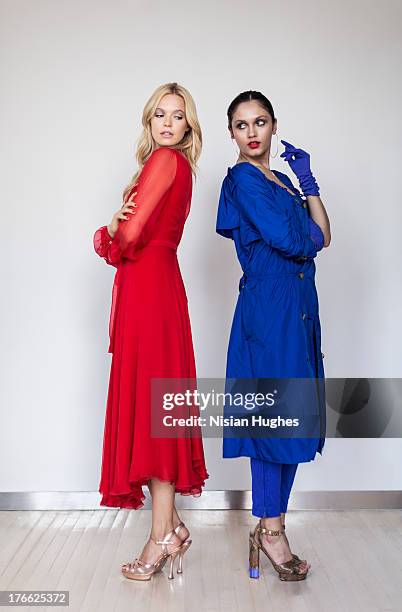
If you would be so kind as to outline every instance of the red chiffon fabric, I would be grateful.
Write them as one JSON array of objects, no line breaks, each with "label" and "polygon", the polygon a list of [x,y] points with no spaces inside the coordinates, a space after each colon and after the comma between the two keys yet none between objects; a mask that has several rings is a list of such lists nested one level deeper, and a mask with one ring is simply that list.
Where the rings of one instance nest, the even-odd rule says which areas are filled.
[{"label": "red chiffon fabric", "polygon": [[175,484],[175,491],[184,495],[200,495],[208,475],[206,469],[201,436],[170,438],[159,438],[151,436],[151,378],[171,378],[196,379],[196,372],[187,300],[176,252],[190,208],[192,188],[191,168],[186,158],[177,150],[162,146],[153,152],[144,165],[137,183],[127,195],[126,200],[134,201],[136,214],[128,214],[128,219],[120,221],[114,239],[110,237],[106,226],[99,228],[94,235],[94,250],[109,264],[117,268],[112,293],[112,303],[109,324],[109,351],[112,357],[105,421],[101,475],[99,490],[102,495],[100,505],[136,509],[142,507],[145,496],[141,487],[152,477]]}]

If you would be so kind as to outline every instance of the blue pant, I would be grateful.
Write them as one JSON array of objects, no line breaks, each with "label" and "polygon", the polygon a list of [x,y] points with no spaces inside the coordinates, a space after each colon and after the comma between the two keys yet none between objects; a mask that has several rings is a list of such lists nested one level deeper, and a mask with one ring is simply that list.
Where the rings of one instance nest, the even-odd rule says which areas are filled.
[{"label": "blue pant", "polygon": [[252,514],[257,517],[264,518],[278,517],[282,513],[286,512],[290,493],[294,480],[298,464],[290,464],[278,463],[252,458],[250,458],[252,478]]}]

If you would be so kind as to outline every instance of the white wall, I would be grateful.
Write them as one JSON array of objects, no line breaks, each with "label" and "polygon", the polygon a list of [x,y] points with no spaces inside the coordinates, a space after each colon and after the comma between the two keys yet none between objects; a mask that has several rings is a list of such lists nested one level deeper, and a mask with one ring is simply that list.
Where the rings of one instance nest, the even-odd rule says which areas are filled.
[{"label": "white wall", "polygon": [[[97,490],[110,358],[107,333],[113,272],[93,251],[92,235],[121,206],[121,191],[135,170],[134,152],[143,104],[157,85],[174,79],[186,86],[196,99],[205,142],[190,217],[178,252],[189,301],[199,377],[224,376],[228,334],[237,294],[240,271],[232,244],[214,233],[219,184],[236,156],[226,128],[226,107],[236,94],[249,88],[260,90],[271,99],[278,118],[278,136],[308,150],[331,222],[333,243],[317,259],[317,277],[327,377],[401,377],[401,203],[399,182],[401,133],[400,26],[402,7],[398,0],[340,0],[326,4],[316,0],[278,2],[256,1],[152,2],[106,1],[1,0],[2,145],[1,156],[3,273],[1,377],[0,489],[9,491],[62,490]],[[402,489],[402,440],[350,440],[328,439],[323,457],[300,467],[294,490]],[[205,440],[210,489],[249,489],[248,459],[222,460],[220,440]],[[293,174],[279,156],[271,167]]]}]

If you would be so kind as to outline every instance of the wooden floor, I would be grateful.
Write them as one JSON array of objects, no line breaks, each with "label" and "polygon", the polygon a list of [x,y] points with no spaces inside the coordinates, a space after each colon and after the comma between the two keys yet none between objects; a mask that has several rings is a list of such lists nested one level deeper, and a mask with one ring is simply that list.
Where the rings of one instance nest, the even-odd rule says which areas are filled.
[{"label": "wooden floor", "polygon": [[52,609],[87,612],[166,611],[178,612],[219,611],[280,611],[327,612],[336,611],[402,611],[402,512],[398,510],[308,511],[289,511],[287,518],[287,533],[293,551],[311,562],[312,566],[307,580],[297,583],[281,582],[263,554],[260,580],[250,580],[248,576],[248,530],[256,521],[249,511],[182,511],[181,515],[191,530],[193,544],[184,558],[182,576],[175,574],[174,580],[167,580],[167,567],[149,581],[141,583],[125,579],[120,573],[120,565],[138,555],[150,530],[150,510],[138,511],[103,509],[94,511],[0,511],[0,590],[70,590],[70,607],[12,607],[16,610],[48,610]]}]

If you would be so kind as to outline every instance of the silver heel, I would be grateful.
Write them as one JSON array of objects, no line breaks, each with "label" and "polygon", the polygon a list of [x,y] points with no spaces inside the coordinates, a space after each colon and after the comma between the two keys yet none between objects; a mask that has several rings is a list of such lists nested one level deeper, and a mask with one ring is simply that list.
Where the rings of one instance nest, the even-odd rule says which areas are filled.
[{"label": "silver heel", "polygon": [[179,559],[177,571],[178,575],[180,573],[182,573],[182,566],[183,554],[183,550],[180,554],[179,552]]},{"label": "silver heel", "polygon": [[168,579],[173,579],[174,577],[174,571],[173,573],[174,566],[174,562],[176,557],[178,553],[178,551],[174,551],[176,552],[171,553],[170,558],[170,563]]},{"label": "silver heel", "polygon": [[179,552],[179,561],[178,566],[177,573],[183,573],[183,568],[182,570],[183,564],[183,559],[184,553],[188,550],[193,540],[189,539],[184,542],[183,543],[181,550]]}]

